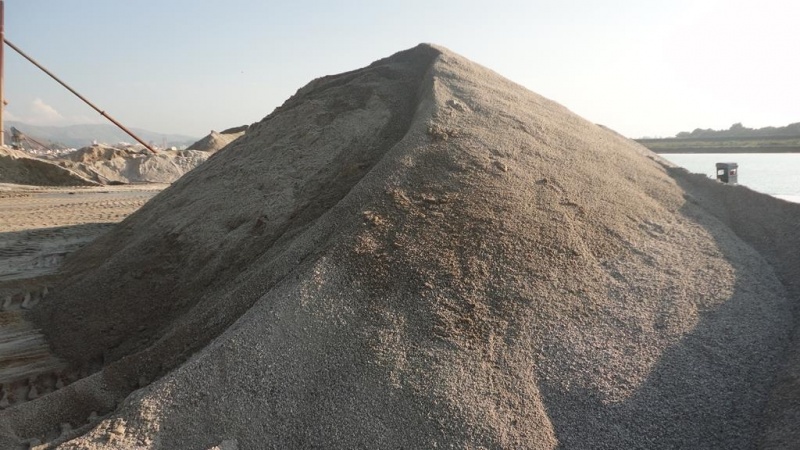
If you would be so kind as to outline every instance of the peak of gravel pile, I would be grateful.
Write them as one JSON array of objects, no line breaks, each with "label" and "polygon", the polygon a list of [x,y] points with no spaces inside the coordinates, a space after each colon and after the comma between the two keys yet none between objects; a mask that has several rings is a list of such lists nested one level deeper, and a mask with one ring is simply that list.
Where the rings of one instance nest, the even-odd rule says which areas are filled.
[{"label": "peak of gravel pile", "polygon": [[794,329],[791,311],[796,293],[799,206],[699,179],[669,166],[647,150],[443,48],[421,45],[354,71],[313,80],[224,151],[186,175],[113,230],[67,260],[62,281],[31,314],[55,352],[81,378],[63,388],[0,412],[0,433],[8,444],[32,439],[65,449],[134,448],[162,449],[263,448],[752,448],[765,441],[765,409],[792,412],[768,399]]},{"label": "peak of gravel pile", "polygon": [[204,151],[214,153],[222,149],[238,138],[245,134],[245,133],[249,126],[245,125],[243,126],[231,128],[218,132],[212,130],[210,134],[196,142],[187,148],[187,150],[193,150]]}]

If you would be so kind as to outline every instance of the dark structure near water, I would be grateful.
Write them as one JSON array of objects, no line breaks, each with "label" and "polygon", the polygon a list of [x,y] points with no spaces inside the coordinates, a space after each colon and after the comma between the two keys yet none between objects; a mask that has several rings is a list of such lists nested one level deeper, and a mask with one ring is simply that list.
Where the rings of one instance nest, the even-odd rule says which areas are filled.
[{"label": "dark structure near water", "polygon": [[737,184],[738,180],[738,164],[734,162],[729,162],[727,163],[716,163],[717,175],[717,180],[730,184]]}]

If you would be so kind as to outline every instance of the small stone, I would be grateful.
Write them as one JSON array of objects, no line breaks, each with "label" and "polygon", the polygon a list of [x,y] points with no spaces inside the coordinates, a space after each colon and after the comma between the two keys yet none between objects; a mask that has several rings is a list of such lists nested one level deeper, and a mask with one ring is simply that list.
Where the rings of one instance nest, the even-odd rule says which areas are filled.
[{"label": "small stone", "polygon": [[463,112],[466,110],[466,106],[462,103],[455,99],[451,99],[447,101],[447,104],[450,108]]},{"label": "small stone", "polygon": [[3,392],[2,399],[0,399],[0,409],[4,409],[9,407],[10,403],[8,399],[8,390],[7,392],[5,388],[3,388]]},{"label": "small stone", "polygon": [[126,431],[125,423],[124,422],[120,420],[112,427],[110,431],[114,434],[120,436],[124,436]]},{"label": "small stone", "polygon": [[38,293],[36,295],[32,295],[31,292],[26,292],[21,307],[24,309],[32,309],[39,302],[39,298]]},{"label": "small stone", "polygon": [[235,440],[224,440],[219,444],[209,448],[209,449],[206,450],[238,450],[238,442]]},{"label": "small stone", "polygon": [[28,393],[26,398],[29,400],[33,400],[37,398],[38,398],[39,395],[38,390],[35,384],[35,378],[30,378],[29,381],[30,389]]}]

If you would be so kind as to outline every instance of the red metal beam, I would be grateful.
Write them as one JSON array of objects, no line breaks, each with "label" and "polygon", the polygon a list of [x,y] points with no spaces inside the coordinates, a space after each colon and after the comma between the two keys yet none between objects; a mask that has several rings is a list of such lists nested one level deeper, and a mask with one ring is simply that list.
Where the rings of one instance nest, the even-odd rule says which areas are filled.
[{"label": "red metal beam", "polygon": [[44,72],[99,113],[127,134],[133,138],[154,154],[157,152],[149,145],[124,126],[95,105],[72,88],[32,58],[26,54],[20,49],[3,37],[3,41],[10,47],[26,59]]},{"label": "red metal beam", "polygon": [[[0,146],[4,145],[4,136],[5,138],[3,115],[5,107],[4,86],[4,46],[0,44]],[[4,39],[4,1],[0,0],[0,39]]]}]

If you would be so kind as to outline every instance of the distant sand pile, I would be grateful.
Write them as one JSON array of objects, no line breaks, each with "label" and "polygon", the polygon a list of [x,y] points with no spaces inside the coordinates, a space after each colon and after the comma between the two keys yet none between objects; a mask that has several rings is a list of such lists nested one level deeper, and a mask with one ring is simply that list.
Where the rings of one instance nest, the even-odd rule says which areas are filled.
[{"label": "distant sand pile", "polygon": [[57,356],[71,365],[67,386],[30,401],[18,401],[0,414],[0,444],[11,446],[30,438],[65,449],[376,448],[750,448],[769,441],[762,421],[767,404],[775,417],[791,418],[791,407],[768,399],[794,329],[792,309],[798,293],[800,207],[740,188],[721,185],[670,167],[649,151],[445,49],[422,45],[355,71],[314,80],[221,153],[185,176],[107,234],[66,260],[62,282],[30,314],[34,323],[44,331]]},{"label": "distant sand pile", "polygon": [[221,132],[211,131],[210,134],[188,147],[187,150],[196,150],[214,153],[222,149],[238,138],[245,134],[248,127],[247,125],[228,129]]},{"label": "distant sand pile", "polygon": [[26,153],[6,147],[0,147],[0,183],[6,183],[47,186],[80,186],[95,185],[96,183],[56,164],[36,158]]},{"label": "distant sand pile", "polygon": [[206,160],[209,156],[207,152],[193,151],[182,151],[162,150],[156,154],[152,154],[144,150],[136,152],[102,145],[95,145],[80,149],[64,158],[59,164],[86,178],[101,184],[156,183],[171,183]]},{"label": "distant sand pile", "polygon": [[94,185],[141,183],[170,183],[176,180],[205,161],[209,156],[209,152],[188,150],[179,151],[163,150],[154,155],[145,151],[134,151],[102,145],[93,145],[78,150],[61,158],[45,160],[23,152],[5,148],[0,149],[0,183],[52,186]]}]

